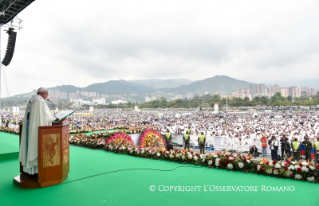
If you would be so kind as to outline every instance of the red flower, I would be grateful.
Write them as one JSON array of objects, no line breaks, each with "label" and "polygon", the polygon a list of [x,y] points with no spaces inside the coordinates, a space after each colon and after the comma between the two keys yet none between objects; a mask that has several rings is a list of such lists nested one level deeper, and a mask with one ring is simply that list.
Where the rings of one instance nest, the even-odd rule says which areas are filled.
[{"label": "red flower", "polygon": [[260,172],[264,172],[264,168],[262,167],[260,167]]},{"label": "red flower", "polygon": [[316,167],[316,169],[319,169],[319,163]]},{"label": "red flower", "polygon": [[303,166],[300,162],[299,165],[301,168]]},{"label": "red flower", "polygon": [[191,154],[193,154],[193,151],[191,151]]},{"label": "red flower", "polygon": [[301,172],[301,168],[297,168],[297,172]]},{"label": "red flower", "polygon": [[269,165],[269,162],[268,161],[264,164]]},{"label": "red flower", "polygon": [[314,173],[310,172],[308,173],[311,175]]},{"label": "red flower", "polygon": [[288,164],[292,163],[290,162],[292,161],[287,161]]},{"label": "red flower", "polygon": [[277,160],[273,160],[273,161],[274,166],[277,162]]},{"label": "red flower", "polygon": [[221,162],[223,161],[219,160],[219,164],[223,163]]},{"label": "red flower", "polygon": [[284,170],[287,171],[289,169],[285,167]]},{"label": "red flower", "polygon": [[293,174],[290,174],[291,177],[293,177]]}]

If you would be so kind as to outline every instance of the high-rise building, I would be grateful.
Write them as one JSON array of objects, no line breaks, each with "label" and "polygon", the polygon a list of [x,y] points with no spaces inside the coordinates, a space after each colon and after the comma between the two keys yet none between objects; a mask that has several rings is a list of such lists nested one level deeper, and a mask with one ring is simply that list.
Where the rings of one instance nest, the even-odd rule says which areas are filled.
[{"label": "high-rise building", "polygon": [[286,97],[290,96],[289,95],[289,93],[288,88],[284,87],[282,87],[281,90],[281,96]]},{"label": "high-rise building", "polygon": [[280,93],[281,91],[281,87],[276,84],[277,85],[274,85],[268,89],[269,91],[269,93],[274,93],[274,94],[278,92]]},{"label": "high-rise building", "polygon": [[261,93],[265,93],[265,84],[253,84],[255,85],[250,85],[250,93],[252,96],[253,97],[256,95],[254,94]]}]

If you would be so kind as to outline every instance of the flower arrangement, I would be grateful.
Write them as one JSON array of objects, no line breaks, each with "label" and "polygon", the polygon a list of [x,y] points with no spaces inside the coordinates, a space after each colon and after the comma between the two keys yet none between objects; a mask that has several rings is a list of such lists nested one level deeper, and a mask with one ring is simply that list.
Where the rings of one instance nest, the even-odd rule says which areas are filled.
[{"label": "flower arrangement", "polygon": [[73,136],[71,135],[69,138],[69,142],[70,144],[80,146],[92,148],[103,148],[105,145],[105,141],[101,138],[91,138],[87,136],[83,135]]},{"label": "flower arrangement", "polygon": [[142,135],[140,139],[139,147],[142,148],[151,148],[157,150],[157,149],[161,150],[165,150],[166,146],[166,144],[161,134],[160,134],[155,130],[150,129],[146,129]]},{"label": "flower arrangement", "polygon": [[210,154],[204,156],[188,150],[175,150],[167,151],[163,149],[146,147],[138,147],[115,147],[111,150],[107,149],[112,152],[118,152],[120,149],[122,154],[123,153],[133,156],[171,161],[183,163],[198,164],[212,168],[219,168],[234,171],[239,171],[247,173],[250,173],[288,179],[300,180],[319,183],[319,164],[316,166],[308,162],[292,161],[286,160],[280,161],[263,159],[259,161],[249,160],[246,156],[239,154],[235,155],[231,154],[229,155],[224,153]]},{"label": "flower arrangement", "polygon": [[135,146],[133,141],[132,140],[130,136],[124,133],[115,133],[112,137],[108,138],[105,143],[105,148],[106,150],[110,150],[116,152],[122,152],[122,150],[125,153],[131,152],[126,149],[131,148]]},{"label": "flower arrangement", "polygon": [[19,132],[19,128],[16,128],[18,129],[3,126],[0,128],[1,133],[2,132],[4,132],[14,134],[18,134]]}]

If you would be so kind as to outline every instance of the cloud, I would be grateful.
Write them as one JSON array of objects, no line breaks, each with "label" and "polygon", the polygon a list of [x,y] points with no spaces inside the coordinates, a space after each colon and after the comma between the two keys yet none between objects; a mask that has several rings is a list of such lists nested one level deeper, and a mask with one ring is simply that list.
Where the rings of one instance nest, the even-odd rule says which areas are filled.
[{"label": "cloud", "polygon": [[[48,87],[65,84],[69,84],[83,87],[93,83],[102,82],[114,79],[181,78],[197,80],[219,75],[225,75],[252,82],[271,82],[285,80],[309,79],[319,74],[318,66],[319,60],[319,16],[317,9],[319,5],[317,1],[235,1],[181,0],[171,1],[165,0],[157,1],[136,0],[102,1],[96,0],[86,1],[66,0],[62,2],[48,0],[34,2],[18,16],[24,20],[24,27],[18,34],[16,49],[12,62],[6,70],[9,89],[11,95],[30,91],[41,86]],[[2,30],[1,52],[4,56],[7,37]],[[6,96],[5,88],[2,80],[2,96]]]}]

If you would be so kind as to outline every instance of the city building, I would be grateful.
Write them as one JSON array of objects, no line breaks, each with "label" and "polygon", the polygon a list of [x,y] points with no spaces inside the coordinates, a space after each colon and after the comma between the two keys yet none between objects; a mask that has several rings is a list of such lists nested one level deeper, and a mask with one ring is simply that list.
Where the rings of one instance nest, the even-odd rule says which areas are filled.
[{"label": "city building", "polygon": [[253,97],[256,95],[254,94],[261,93],[265,93],[265,84],[253,84],[255,85],[250,85],[250,93],[252,96]]}]

